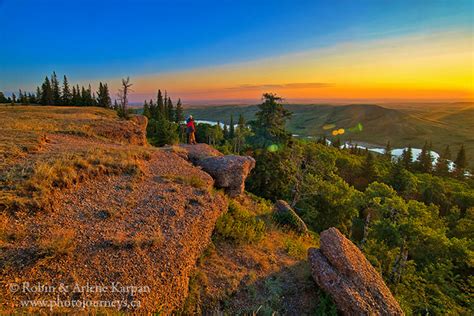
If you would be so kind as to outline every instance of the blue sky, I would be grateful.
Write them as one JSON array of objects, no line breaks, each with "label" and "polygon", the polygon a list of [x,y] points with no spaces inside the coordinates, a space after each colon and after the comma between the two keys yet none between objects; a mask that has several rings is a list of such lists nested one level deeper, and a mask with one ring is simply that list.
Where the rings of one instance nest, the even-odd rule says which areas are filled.
[{"label": "blue sky", "polygon": [[59,74],[66,74],[74,81],[98,80],[104,78],[118,78],[126,75],[137,76],[249,61],[335,45],[340,42],[357,41],[400,36],[405,34],[435,32],[441,29],[464,29],[472,32],[473,23],[473,1],[364,1],[221,1],[64,1],[0,0],[0,39],[2,46],[0,53],[0,90],[8,91],[16,88],[30,89],[54,70]]}]

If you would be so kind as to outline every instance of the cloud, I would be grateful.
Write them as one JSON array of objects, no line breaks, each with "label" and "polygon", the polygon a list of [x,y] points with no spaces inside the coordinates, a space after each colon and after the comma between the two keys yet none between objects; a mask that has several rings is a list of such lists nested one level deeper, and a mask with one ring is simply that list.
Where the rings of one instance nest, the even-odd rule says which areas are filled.
[{"label": "cloud", "polygon": [[314,82],[308,82],[306,83],[297,83],[275,84],[243,84],[238,86],[226,88],[226,90],[240,90],[238,91],[247,90],[254,90],[277,89],[306,89],[321,88],[330,87],[334,85],[330,83]]}]

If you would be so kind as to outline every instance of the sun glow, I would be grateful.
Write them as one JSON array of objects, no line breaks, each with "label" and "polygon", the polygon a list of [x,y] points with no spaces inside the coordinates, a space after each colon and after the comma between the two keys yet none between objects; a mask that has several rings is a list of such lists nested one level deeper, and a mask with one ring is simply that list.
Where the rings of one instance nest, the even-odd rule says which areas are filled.
[{"label": "sun glow", "polygon": [[472,33],[455,31],[362,42],[351,42],[320,49],[242,63],[203,68],[180,72],[163,73],[135,78],[136,94],[154,96],[157,87],[165,87],[174,94],[188,100],[213,99],[259,98],[262,92],[271,91],[278,93],[290,99],[303,98],[338,99],[435,99],[469,100],[474,98],[474,61],[473,38]]}]

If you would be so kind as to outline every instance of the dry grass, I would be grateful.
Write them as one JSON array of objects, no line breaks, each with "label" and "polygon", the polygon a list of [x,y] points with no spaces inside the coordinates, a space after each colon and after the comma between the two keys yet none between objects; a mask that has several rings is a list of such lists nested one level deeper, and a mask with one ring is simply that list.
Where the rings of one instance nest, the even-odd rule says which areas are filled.
[{"label": "dry grass", "polygon": [[161,230],[162,229],[156,228],[145,230],[146,231],[141,230],[133,234],[129,235],[123,231],[119,231],[114,235],[109,237],[106,242],[111,246],[118,249],[134,249],[138,248],[143,249],[158,246],[162,244],[164,240]]},{"label": "dry grass", "polygon": [[70,255],[75,249],[76,243],[75,239],[76,235],[73,229],[62,228],[58,228],[53,230],[49,238],[43,238],[38,241],[38,248],[40,255],[49,258],[55,258],[61,256]]},{"label": "dry grass", "polygon": [[[48,207],[53,190],[68,188],[88,178],[104,174],[126,173],[140,176],[143,160],[150,160],[152,150],[137,146],[118,146],[114,144],[122,140],[108,139],[103,138],[104,127],[108,129],[114,126],[126,134],[126,123],[119,122],[114,111],[98,108],[23,106],[8,107],[0,105],[0,211],[15,212],[19,210],[34,211]],[[48,144],[55,134],[76,135],[63,137],[56,141],[55,147]]]},{"label": "dry grass", "polygon": [[169,174],[167,175],[160,176],[164,179],[170,180],[181,184],[185,184],[193,187],[199,189],[204,189],[208,186],[205,180],[195,175],[185,176]]}]

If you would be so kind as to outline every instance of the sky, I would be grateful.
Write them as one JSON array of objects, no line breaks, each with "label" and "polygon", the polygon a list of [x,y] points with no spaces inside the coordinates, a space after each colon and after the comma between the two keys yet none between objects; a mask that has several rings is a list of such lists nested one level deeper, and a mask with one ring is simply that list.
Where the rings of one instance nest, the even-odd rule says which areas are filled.
[{"label": "sky", "polygon": [[389,0],[235,1],[192,1],[188,0],[160,1],[112,1],[0,0],[0,91],[9,92],[21,90],[32,91],[54,70],[61,77],[66,74],[70,82],[97,86],[99,81],[110,83],[111,91],[116,91],[122,77],[130,76],[133,86],[131,101],[138,102],[155,97],[158,89],[165,90],[174,98],[180,97],[185,103],[251,103],[259,100],[263,92],[274,92],[293,102],[414,101],[472,101],[474,97],[474,1]]}]

